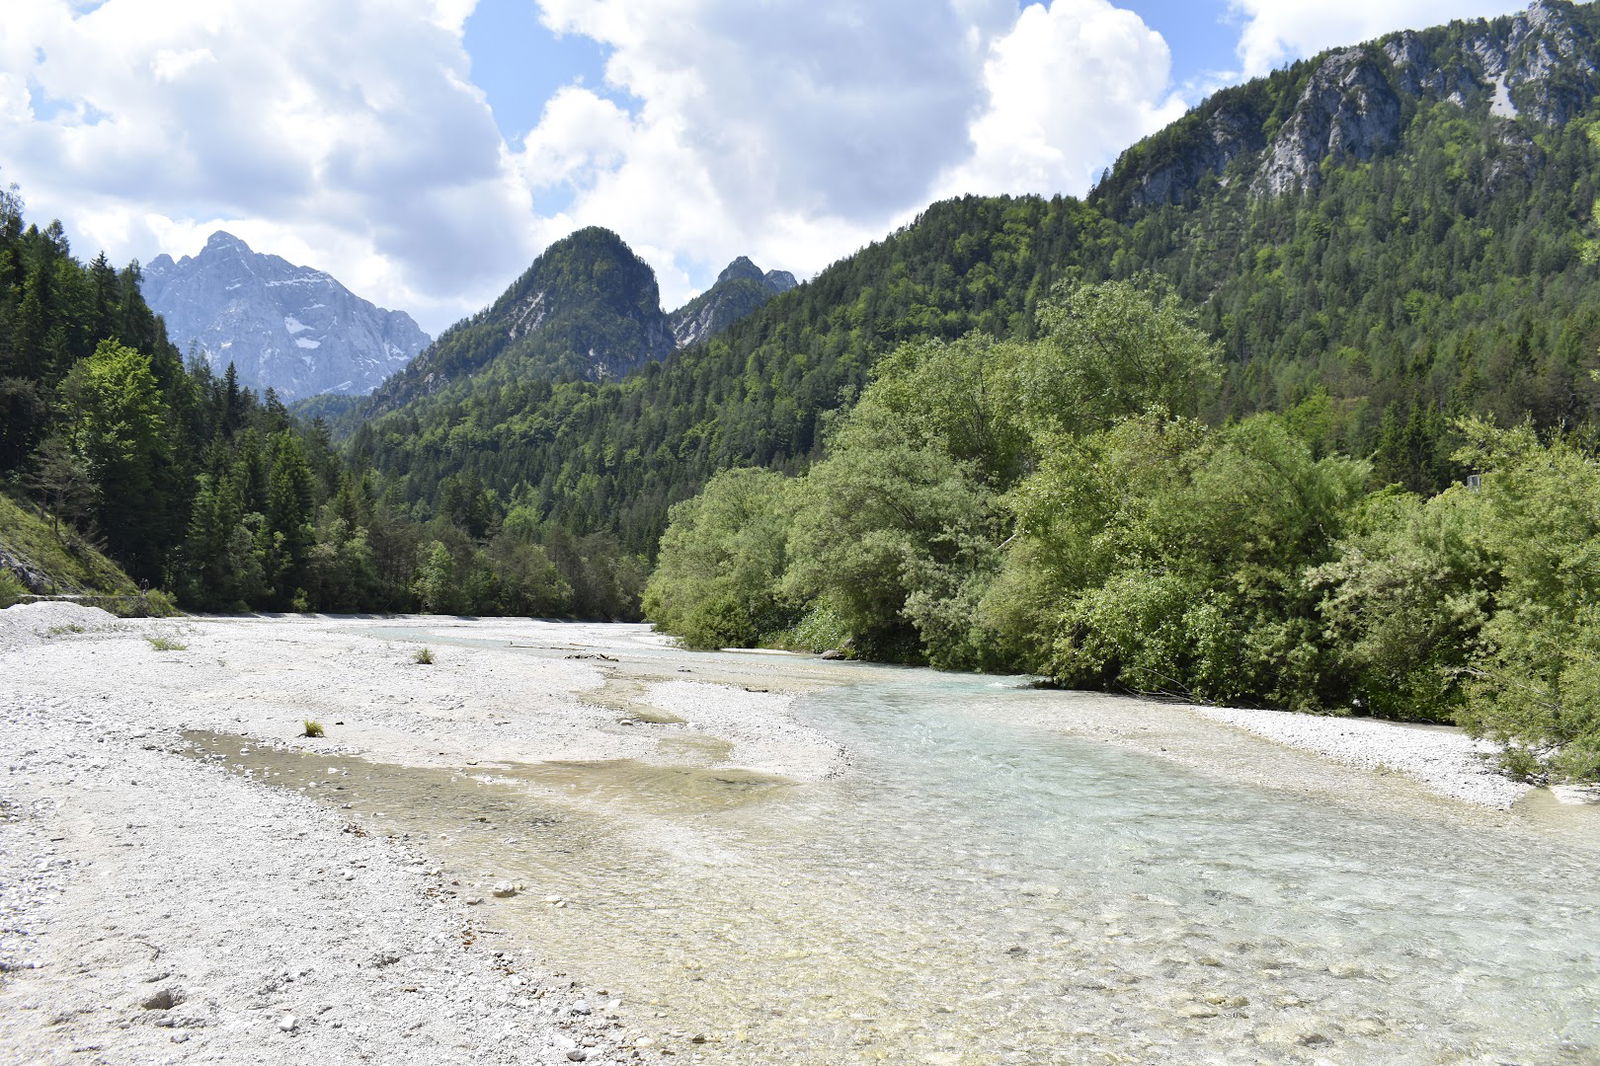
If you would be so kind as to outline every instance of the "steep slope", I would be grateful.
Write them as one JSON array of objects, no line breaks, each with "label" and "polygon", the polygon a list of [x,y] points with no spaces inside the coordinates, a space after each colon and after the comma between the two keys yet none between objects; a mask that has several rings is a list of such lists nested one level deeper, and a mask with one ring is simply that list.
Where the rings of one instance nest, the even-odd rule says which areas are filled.
[{"label": "steep slope", "polygon": [[592,226],[553,244],[490,307],[448,329],[421,357],[388,381],[374,395],[372,410],[387,410],[431,394],[492,367],[503,376],[600,381],[621,377],[645,362],[660,359],[673,349],[671,329],[659,305],[659,291],[653,270],[613,232]]},{"label": "steep slope", "polygon": [[429,338],[405,312],[383,310],[358,297],[325,272],[290,264],[280,257],[257,253],[236,237],[221,231],[213,234],[199,255],[175,261],[163,254],[143,268],[143,291],[148,304],[166,320],[169,336],[184,352],[199,351],[215,372],[233,363],[242,384],[259,390],[271,387],[286,401],[322,393],[364,394],[403,366],[429,343]]},{"label": "steep slope", "polygon": [[8,577],[27,593],[47,595],[95,595],[127,597],[137,596],[139,589],[123,571],[69,528],[54,523],[47,515],[0,492],[0,606],[6,606],[4,599]]},{"label": "steep slope", "polygon": [[775,296],[794,288],[798,282],[788,271],[762,271],[749,258],[741,256],[724,269],[713,286],[670,315],[669,322],[676,348],[685,348],[700,343],[762,307]]},{"label": "steep slope", "polygon": [[453,393],[448,404],[408,408],[362,429],[356,446],[383,469],[402,475],[411,498],[429,500],[441,477],[466,472],[574,530],[612,529],[633,549],[651,552],[669,507],[718,469],[747,463],[800,469],[818,452],[829,412],[850,399],[879,355],[904,340],[958,336],[972,329],[1028,337],[1037,301],[1057,282],[1164,274],[1226,347],[1227,379],[1212,418],[1310,403],[1302,416],[1326,446],[1375,457],[1380,476],[1425,489],[1452,477],[1449,417],[1467,411],[1570,427],[1592,422],[1600,399],[1589,376],[1600,341],[1600,239],[1591,220],[1600,165],[1594,97],[1600,6],[1542,2],[1518,16],[1455,24],[1334,51],[1213,97],[1171,127],[1130,149],[1090,199],[971,198],[934,205],[911,226],[843,261],[704,343],[617,384],[562,383]]},{"label": "steep slope", "polygon": [[1525,120],[1532,128],[1559,128],[1587,109],[1600,89],[1600,24],[1593,5],[1574,5],[1563,0],[1537,0],[1525,12],[1489,21],[1460,22],[1424,31],[1404,31],[1364,45],[1330,52],[1239,88],[1223,90],[1171,126],[1128,150],[1097,194],[1116,211],[1186,202],[1215,183],[1247,186],[1259,197],[1321,188],[1323,162],[1367,161],[1397,148],[1417,114],[1439,104],[1450,104],[1464,116]]}]

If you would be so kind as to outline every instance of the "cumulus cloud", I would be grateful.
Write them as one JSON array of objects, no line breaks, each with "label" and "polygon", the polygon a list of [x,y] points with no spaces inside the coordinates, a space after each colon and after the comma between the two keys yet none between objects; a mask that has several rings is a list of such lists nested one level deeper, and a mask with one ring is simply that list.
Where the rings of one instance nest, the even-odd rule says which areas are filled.
[{"label": "cumulus cloud", "polygon": [[1329,48],[1357,43],[1398,30],[1442,24],[1452,20],[1497,16],[1526,8],[1526,0],[1346,0],[1332,5],[1324,0],[1229,0],[1233,12],[1244,21],[1237,51],[1246,75],[1260,75],[1291,61]]},{"label": "cumulus cloud", "polygon": [[934,197],[961,192],[1082,192],[1096,171],[1132,140],[1182,112],[1167,92],[1171,57],[1163,41],[1135,15],[1104,0],[1056,0],[1019,11],[1013,0],[814,0],[751,4],[746,0],[539,0],[543,19],[554,32],[587,35],[612,49],[605,80],[632,103],[627,111],[589,89],[570,89],[553,100],[525,145],[521,170],[536,188],[560,186],[574,195],[554,224],[591,223],[611,226],[641,246],[670,251],[655,263],[670,301],[687,295],[683,281],[740,253],[761,263],[809,273],[905,221]]},{"label": "cumulus cloud", "polygon": [[1079,192],[1122,147],[1181,111],[1168,86],[1171,60],[1162,38],[1110,0],[1056,0],[1020,8],[1010,0],[533,0],[551,32],[591,37],[608,55],[603,85],[571,84],[549,96],[537,127],[514,145],[503,141],[463,47],[463,26],[476,0],[207,0],[111,0],[87,12],[71,0],[10,0],[0,34],[0,181],[19,181],[34,217],[61,216],[84,255],[103,248],[116,259],[196,252],[212,229],[227,228],[262,250],[328,270],[367,298],[412,312],[432,331],[488,302],[542,247],[583,224],[613,227],[656,268],[668,306],[686,299],[737,254],[806,275],[905,222],[935,197],[963,192]]},{"label": "cumulus cloud", "polygon": [[474,307],[485,290],[526,261],[534,241],[525,188],[516,179],[482,94],[471,85],[459,29],[472,4],[459,0],[276,0],[271,4],[226,0],[197,4],[165,0],[112,0],[82,15],[64,0],[13,0],[0,27],[0,135],[5,179],[20,182],[32,214],[65,218],[78,245],[124,257],[195,251],[213,228],[228,228],[265,249],[329,270],[369,299],[418,311],[435,328]]},{"label": "cumulus cloud", "polygon": [[1127,145],[1182,115],[1186,104],[1170,92],[1171,54],[1165,40],[1132,11],[1117,8],[1105,0],[1056,0],[1049,8],[1036,3],[1023,10],[1013,29],[993,42],[983,71],[989,106],[971,127],[972,156],[941,183],[949,193],[1083,193],[1106,162]]}]

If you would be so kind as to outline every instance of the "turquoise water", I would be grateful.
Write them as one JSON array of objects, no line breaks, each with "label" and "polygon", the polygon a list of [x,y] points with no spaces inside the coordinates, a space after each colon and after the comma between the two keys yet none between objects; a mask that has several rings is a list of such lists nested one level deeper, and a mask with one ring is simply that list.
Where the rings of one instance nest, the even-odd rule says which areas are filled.
[{"label": "turquoise water", "polygon": [[[799,698],[794,715],[852,752],[849,773],[813,783],[622,762],[447,772],[358,767],[340,798],[427,838],[462,879],[518,879],[529,888],[515,899],[486,899],[478,915],[525,951],[622,1000],[630,1029],[712,1063],[1600,1063],[1600,851],[1563,842],[1516,820],[1475,816],[1404,798],[1385,811],[1237,784],[1025,724],[1082,697],[924,671],[863,670],[860,683]],[[687,663],[679,653],[650,652],[644,658]]]}]

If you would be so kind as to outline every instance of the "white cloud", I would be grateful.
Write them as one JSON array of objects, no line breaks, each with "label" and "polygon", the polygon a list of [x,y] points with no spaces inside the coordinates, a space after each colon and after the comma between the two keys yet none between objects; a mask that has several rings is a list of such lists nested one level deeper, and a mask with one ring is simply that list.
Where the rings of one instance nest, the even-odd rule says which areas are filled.
[{"label": "white cloud", "polygon": [[682,301],[736,254],[806,275],[908,220],[934,197],[959,192],[1080,192],[1118,150],[1181,110],[1169,94],[1170,56],[1161,38],[1110,0],[1058,0],[1021,10],[1010,0],[536,0],[550,30],[593,38],[608,54],[604,86],[568,85],[546,100],[540,123],[520,144],[504,144],[464,51],[463,25],[476,0],[112,0],[84,14],[69,0],[10,0],[0,28],[0,182],[19,181],[33,218],[61,217],[83,255],[104,248],[115,260],[195,253],[213,229],[227,228],[260,249],[330,271],[364,297],[412,312],[431,331],[486,304],[547,244],[583,224],[612,227],[655,266],[668,307]]},{"label": "white cloud", "polygon": [[[737,254],[750,254],[763,264],[810,272],[879,234],[904,212],[924,205],[941,170],[959,161],[968,151],[966,129],[980,101],[987,36],[1015,16],[1009,0],[880,0],[870,6],[847,0],[755,4],[738,0],[540,0],[544,21],[553,31],[587,35],[611,49],[605,80],[636,103],[628,114],[587,90],[569,90],[553,100],[525,146],[523,170],[537,186],[561,185],[576,194],[566,215],[577,222],[609,225],[637,245],[673,250],[669,262],[656,261],[670,303],[687,296],[670,278],[714,269]],[[564,172],[550,163],[569,158],[573,164]],[[580,111],[592,121],[574,124]]]},{"label": "white cloud", "polygon": [[1263,74],[1290,61],[1311,55],[1328,48],[1354,44],[1401,29],[1426,27],[1460,19],[1490,17],[1525,9],[1527,0],[1342,0],[1338,4],[1320,0],[1230,0],[1231,9],[1245,21],[1237,50],[1247,76]]},{"label": "white cloud", "polygon": [[1013,0],[816,0],[752,4],[745,0],[539,0],[545,23],[556,32],[585,34],[612,49],[605,79],[634,104],[629,112],[587,89],[571,89],[552,100],[522,153],[522,170],[539,196],[557,187],[574,195],[560,221],[611,226],[637,247],[669,250],[670,259],[653,258],[669,304],[690,294],[676,282],[747,253],[762,265],[810,273],[909,219],[933,197],[961,192],[1081,192],[1122,147],[1183,111],[1167,93],[1171,58],[1164,42],[1135,15],[1104,0],[1057,0],[1018,11]]},{"label": "white cloud", "polygon": [[989,106],[970,129],[974,155],[941,183],[949,193],[1085,193],[1104,164],[1132,142],[1182,115],[1186,105],[1169,91],[1171,56],[1167,43],[1132,11],[1117,8],[1105,0],[1057,0],[1048,8],[1036,3],[1024,9],[1013,30],[993,42],[984,70]]},{"label": "white cloud", "polygon": [[482,94],[469,83],[459,29],[472,4],[463,0],[275,0],[270,5],[243,0],[112,0],[82,16],[63,0],[12,0],[0,29],[0,143],[6,144],[1,179],[19,182],[33,216],[61,216],[84,254],[103,248],[119,259],[196,251],[212,228],[227,228],[266,250],[328,270],[367,298],[416,312],[434,330],[472,309],[527,261],[534,242],[526,189],[517,182]]}]

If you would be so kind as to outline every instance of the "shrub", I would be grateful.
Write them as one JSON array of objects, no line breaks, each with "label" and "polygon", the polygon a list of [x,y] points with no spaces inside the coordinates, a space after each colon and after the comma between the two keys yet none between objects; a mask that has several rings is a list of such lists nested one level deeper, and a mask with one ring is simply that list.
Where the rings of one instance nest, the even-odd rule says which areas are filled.
[{"label": "shrub", "polygon": [[180,651],[187,650],[187,645],[166,637],[157,636],[146,638],[155,651]]},{"label": "shrub", "polygon": [[14,605],[24,595],[28,593],[28,589],[8,570],[0,568],[0,610]]},{"label": "shrub", "polygon": [[415,651],[412,658],[414,663],[424,665],[434,664],[435,660],[432,651],[426,647],[422,647]]},{"label": "shrub", "polygon": [[325,735],[323,726],[318,722],[314,720],[303,720],[304,731],[303,736],[309,738],[321,738]]}]

